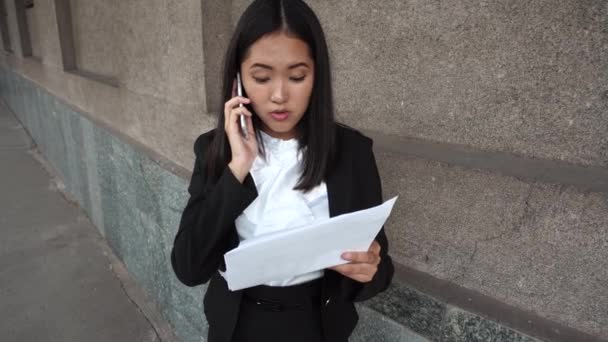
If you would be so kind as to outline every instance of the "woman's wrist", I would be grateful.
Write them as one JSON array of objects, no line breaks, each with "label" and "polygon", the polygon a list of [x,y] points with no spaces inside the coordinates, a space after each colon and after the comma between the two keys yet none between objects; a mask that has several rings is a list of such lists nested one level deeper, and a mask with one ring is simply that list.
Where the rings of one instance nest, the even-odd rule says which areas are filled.
[{"label": "woman's wrist", "polygon": [[249,171],[249,167],[240,163],[237,163],[233,161],[231,161],[228,165],[228,166],[230,170],[238,181],[242,184]]}]

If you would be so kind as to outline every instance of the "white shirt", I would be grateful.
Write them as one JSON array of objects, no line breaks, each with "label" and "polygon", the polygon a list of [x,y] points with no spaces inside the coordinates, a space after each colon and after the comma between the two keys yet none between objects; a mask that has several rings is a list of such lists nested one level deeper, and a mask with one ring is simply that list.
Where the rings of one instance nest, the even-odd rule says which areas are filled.
[{"label": "white shirt", "polygon": [[[302,156],[298,149],[297,139],[283,140],[261,132],[264,144],[266,157],[259,155],[255,159],[250,172],[257,188],[258,196],[243,212],[235,221],[236,227],[240,241],[254,238],[264,234],[297,227],[315,222],[329,219],[329,208],[326,183],[322,183],[307,193],[300,191],[293,190],[299,179],[302,169]],[[325,270],[321,270],[295,276],[287,279],[278,279],[265,284],[271,286],[288,286],[306,282],[323,276]]]}]

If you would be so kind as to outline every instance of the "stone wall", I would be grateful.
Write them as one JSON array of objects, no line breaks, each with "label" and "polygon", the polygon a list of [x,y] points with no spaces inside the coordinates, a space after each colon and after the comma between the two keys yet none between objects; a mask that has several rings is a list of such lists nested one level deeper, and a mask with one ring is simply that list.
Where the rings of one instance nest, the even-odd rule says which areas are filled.
[{"label": "stone wall", "polygon": [[[336,100],[336,114],[340,120],[376,138],[377,156],[387,198],[399,193],[400,197],[388,228],[393,258],[402,264],[560,323],[599,336],[608,337],[608,270],[608,95],[608,4],[604,1],[563,0],[559,1],[397,1],[364,2],[355,0],[335,2],[309,0],[324,27],[331,52]],[[546,178],[574,165],[579,167],[578,179]],[[234,23],[251,0],[235,0],[231,9]],[[540,174],[534,167],[535,161],[548,162]],[[515,175],[510,168],[509,162],[522,163]],[[453,157],[470,151],[477,152],[460,159]],[[594,185],[584,183],[592,178],[598,180]],[[471,168],[471,159],[480,162]]]},{"label": "stone wall", "polygon": [[[525,340],[532,336],[549,341],[595,341],[608,338],[608,175],[608,3],[599,0],[485,1],[310,1],[326,31],[332,60],[337,118],[373,137],[386,197],[401,195],[387,228],[392,255],[399,268],[391,291],[358,308],[365,318],[355,338],[370,338],[364,327],[376,326],[377,338],[393,341],[411,339],[479,341],[490,335],[499,340]],[[167,317],[189,341],[205,331],[200,316],[200,291],[178,288],[162,261],[145,264],[145,254],[166,253],[174,231],[193,159],[192,144],[198,134],[214,127],[222,53],[234,24],[249,1],[119,1],[100,4],[80,0],[73,13],[76,69],[65,71],[64,57],[69,51],[61,44],[55,13],[65,0],[37,0],[40,59],[23,57],[14,1],[6,1],[13,53],[0,56],[3,69],[3,96],[59,171],[109,242],[145,287],[157,295]],[[163,243],[146,250],[146,234],[157,237]],[[101,6],[113,22],[109,29],[106,16],[95,16],[94,6]],[[174,209],[170,215],[156,210],[165,204]],[[75,171],[82,162],[88,169]]]},{"label": "stone wall", "polygon": [[[42,61],[30,58],[9,58],[12,67],[56,96],[85,111],[101,122],[105,123],[187,168],[192,166],[192,141],[201,132],[214,126],[213,119],[207,115],[204,78],[204,66],[200,1],[120,1],[99,3],[94,1],[78,1],[73,14],[73,39],[77,68],[66,73],[63,69],[62,55],[69,51],[62,51],[56,18],[56,4],[66,0],[41,0],[35,2],[35,11],[43,14],[37,26],[40,34],[39,42]],[[19,40],[15,11],[14,1],[6,1],[12,42]],[[95,5],[104,8],[103,15],[98,15]],[[22,47],[13,45],[18,57]],[[175,127],[170,132],[165,127]]]}]

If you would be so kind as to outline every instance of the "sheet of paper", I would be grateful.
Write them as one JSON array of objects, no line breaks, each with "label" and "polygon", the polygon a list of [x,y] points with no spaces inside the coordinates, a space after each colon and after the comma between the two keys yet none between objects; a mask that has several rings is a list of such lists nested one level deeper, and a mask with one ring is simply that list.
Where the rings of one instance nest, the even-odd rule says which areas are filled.
[{"label": "sheet of paper", "polygon": [[226,270],[225,276],[230,290],[237,290],[266,283],[272,280],[282,279],[346,263],[340,256],[344,251],[367,251],[369,247],[389,216],[398,197],[395,197],[375,207],[334,217],[329,220],[288,230],[268,234],[243,242],[236,248],[225,254]]}]

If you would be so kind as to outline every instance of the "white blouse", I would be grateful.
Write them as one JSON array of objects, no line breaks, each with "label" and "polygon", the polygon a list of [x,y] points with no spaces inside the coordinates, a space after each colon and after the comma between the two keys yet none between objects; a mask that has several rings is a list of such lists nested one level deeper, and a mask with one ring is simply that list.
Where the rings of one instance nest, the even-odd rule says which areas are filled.
[{"label": "white blouse", "polygon": [[[283,140],[261,132],[264,144],[266,157],[258,155],[253,164],[250,172],[257,188],[258,196],[243,212],[235,221],[236,227],[240,241],[254,238],[264,234],[297,227],[315,222],[329,219],[329,206],[325,181],[307,193],[300,191],[293,190],[299,179],[302,169],[302,156],[298,149],[297,139]],[[265,284],[271,286],[288,286],[306,282],[323,276],[325,270],[321,270],[295,276],[287,279],[277,279]]]}]

